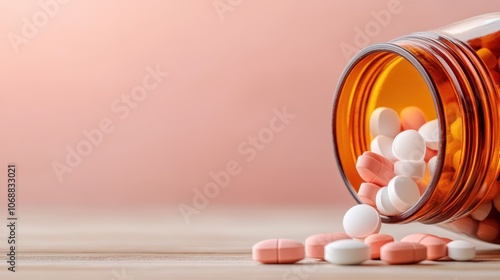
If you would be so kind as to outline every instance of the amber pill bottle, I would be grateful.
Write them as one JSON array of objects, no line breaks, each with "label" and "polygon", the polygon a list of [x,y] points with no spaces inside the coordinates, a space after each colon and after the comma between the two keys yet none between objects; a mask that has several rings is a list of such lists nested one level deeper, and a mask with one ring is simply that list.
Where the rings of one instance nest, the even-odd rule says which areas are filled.
[{"label": "amber pill bottle", "polygon": [[[464,20],[433,31],[416,33],[398,38],[389,42],[370,46],[360,51],[348,64],[341,76],[335,93],[332,126],[336,159],[342,176],[352,194],[358,202],[362,203],[356,193],[362,181],[356,170],[356,159],[364,152],[370,150],[371,135],[369,129],[370,114],[378,107],[389,107],[398,112],[409,106],[418,106],[425,114],[427,120],[438,119],[440,144],[438,149],[436,174],[431,177],[427,174],[422,183],[428,185],[417,204],[407,211],[395,216],[382,216],[384,223],[399,223],[418,222],[428,224],[436,224],[487,242],[500,244],[500,95],[500,71],[499,67],[500,47],[500,13],[492,13]],[[474,219],[473,211],[480,207],[487,210],[487,215]]]}]

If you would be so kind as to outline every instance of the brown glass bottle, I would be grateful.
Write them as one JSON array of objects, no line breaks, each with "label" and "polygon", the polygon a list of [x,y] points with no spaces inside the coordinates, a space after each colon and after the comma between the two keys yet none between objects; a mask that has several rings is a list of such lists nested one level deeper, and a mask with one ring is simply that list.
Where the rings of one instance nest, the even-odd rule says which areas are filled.
[{"label": "brown glass bottle", "polygon": [[[427,120],[438,119],[440,130],[440,141],[436,173],[432,178],[426,177],[427,188],[417,204],[409,210],[396,216],[384,216],[383,221],[387,223],[406,223],[414,221],[429,224],[437,224],[488,242],[500,244],[500,171],[500,73],[498,60],[500,56],[500,12],[471,18],[430,32],[417,33],[398,38],[388,43],[372,45],[359,52],[350,62],[341,76],[334,101],[333,120],[334,147],[337,161],[346,184],[359,203],[356,192],[362,181],[356,171],[356,158],[370,149],[369,119],[372,111],[379,107],[389,107],[399,112],[407,106],[417,106],[425,113]],[[483,204],[491,204],[491,210],[485,219],[472,219],[470,213]]]}]

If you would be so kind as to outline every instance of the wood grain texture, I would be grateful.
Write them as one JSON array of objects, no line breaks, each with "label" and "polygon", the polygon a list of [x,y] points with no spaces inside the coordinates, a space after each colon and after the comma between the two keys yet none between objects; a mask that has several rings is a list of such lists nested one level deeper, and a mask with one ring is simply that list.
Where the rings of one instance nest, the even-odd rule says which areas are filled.
[{"label": "wood grain texture", "polygon": [[[5,244],[1,244],[0,279],[101,279],[114,280],[167,279],[282,279],[293,280],[320,279],[440,279],[444,280],[479,279],[500,279],[500,247],[481,243],[476,244],[481,250],[474,261],[468,262],[438,261],[434,262],[426,261],[416,265],[389,266],[380,261],[369,261],[360,266],[336,266],[308,258],[294,265],[262,265],[253,261],[250,253],[252,244],[267,238],[291,238],[303,241],[308,235],[325,232],[340,231],[342,214],[346,209],[300,207],[290,208],[231,209],[208,209],[187,224],[174,211],[164,212],[99,214],[93,213],[81,214],[71,222],[60,213],[25,213],[19,232],[18,273],[7,272],[5,258]],[[383,225],[382,232],[392,234],[397,238],[416,232],[428,232],[457,239],[459,236],[434,226],[411,224],[407,225]],[[51,217],[50,222],[42,217]]]}]

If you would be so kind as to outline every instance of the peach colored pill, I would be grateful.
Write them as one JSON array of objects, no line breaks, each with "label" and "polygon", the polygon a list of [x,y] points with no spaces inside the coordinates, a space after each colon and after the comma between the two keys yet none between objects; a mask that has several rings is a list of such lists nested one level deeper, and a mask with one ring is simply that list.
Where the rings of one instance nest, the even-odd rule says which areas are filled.
[{"label": "peach colored pill", "polygon": [[368,198],[373,201],[375,201],[376,195],[379,190],[380,190],[380,186],[377,185],[372,183],[367,183],[365,182],[361,184],[358,191],[358,195],[361,196]]},{"label": "peach colored pill", "polygon": [[366,182],[373,183],[382,186],[387,185],[388,182],[395,176],[394,172],[381,163],[377,161],[372,158],[365,156],[359,156],[356,164],[356,168],[361,178]]},{"label": "peach colored pill", "polygon": [[334,241],[346,239],[352,239],[346,233],[340,232],[333,232],[335,233],[316,234],[308,237],[305,241],[305,252],[306,256],[317,259],[324,260],[324,247],[328,244]]},{"label": "peach colored pill", "polygon": [[491,211],[492,207],[492,203],[489,201],[485,203],[484,203],[479,206],[473,211],[470,213],[470,217],[478,221],[482,221],[487,218],[487,217]]},{"label": "peach colored pill", "polygon": [[394,165],[392,161],[379,154],[369,151],[367,151],[363,153],[363,156],[366,156],[374,159],[380,162],[390,169],[392,170],[394,167]]},{"label": "peach colored pill", "polygon": [[269,240],[264,240],[257,243],[252,247],[252,258],[257,261],[266,264],[285,264],[294,263],[301,260],[305,257],[304,246],[303,244],[297,241],[289,239],[267,239]]},{"label": "peach colored pill", "polygon": [[481,37],[481,43],[482,47],[488,48],[490,50],[497,56],[500,56],[500,31],[496,31],[498,32],[488,34],[488,35]]},{"label": "peach colored pill", "polygon": [[[499,82],[500,84],[500,73],[496,71],[492,71],[494,70],[490,71],[490,73],[492,77],[494,82],[498,84]],[[499,60],[500,62],[500,59]]]},{"label": "peach colored pill", "polygon": [[496,209],[496,210],[500,212],[500,189],[496,194],[494,198],[493,199],[493,204]]},{"label": "peach colored pill", "polygon": [[447,256],[447,245],[446,247],[447,242],[443,241],[440,237],[434,236],[430,236],[430,235],[425,237],[418,243],[427,247],[427,260],[436,260],[444,257]]},{"label": "peach colored pill", "polygon": [[461,142],[462,140],[463,135],[462,124],[462,120],[461,118],[457,118],[450,126],[450,130],[452,135],[454,139]]},{"label": "peach colored pill", "polygon": [[466,234],[470,236],[475,236],[477,232],[478,226],[478,222],[470,217],[466,216],[451,222],[447,224],[455,231]]},{"label": "peach colored pill", "polygon": [[446,244],[452,242],[453,240],[449,238],[444,237],[440,237],[442,241],[446,243]]},{"label": "peach colored pill", "polygon": [[425,125],[426,121],[424,114],[421,109],[415,106],[411,106],[403,109],[400,114],[401,124],[403,130],[409,130],[407,129],[418,130],[424,123]]},{"label": "peach colored pill", "polygon": [[417,263],[426,259],[427,255],[427,248],[423,245],[417,243],[405,242],[391,242],[393,243],[388,243],[382,246],[380,250],[380,259],[390,264],[406,264]]},{"label": "peach colored pill", "polygon": [[488,241],[489,242],[494,241],[497,237],[499,233],[500,226],[498,221],[494,219],[491,218],[487,218],[479,223],[477,233],[477,237],[484,241]]},{"label": "peach colored pill", "polygon": [[411,234],[404,237],[399,241],[403,242],[420,243],[423,239],[429,236],[431,236],[438,237],[436,236],[431,234],[421,233],[414,233],[416,234]]},{"label": "peach colored pill", "polygon": [[368,205],[376,209],[376,204],[375,200],[373,200],[367,197],[360,195],[358,195],[359,198],[363,203]]},{"label": "peach colored pill", "polygon": [[425,157],[424,156],[424,161],[428,162],[432,157],[437,156],[438,152],[437,150],[433,150],[428,148],[426,148]]},{"label": "peach colored pill", "polygon": [[461,156],[462,155],[461,150],[458,150],[454,155],[453,157],[452,164],[456,171],[457,170],[458,170],[460,164]]},{"label": "peach colored pill", "polygon": [[494,69],[497,64],[497,60],[496,56],[488,49],[486,48],[482,48],[476,51],[476,52],[483,62],[484,62],[488,69]]},{"label": "peach colored pill", "polygon": [[420,180],[416,181],[419,191],[421,197],[422,196],[427,188],[428,184],[428,183],[421,180]]},{"label": "peach colored pill", "polygon": [[368,245],[370,248],[371,259],[379,259],[380,257],[380,248],[384,245],[391,242],[395,242],[393,236],[377,233],[379,234],[374,234],[370,235],[364,239],[364,243]]}]

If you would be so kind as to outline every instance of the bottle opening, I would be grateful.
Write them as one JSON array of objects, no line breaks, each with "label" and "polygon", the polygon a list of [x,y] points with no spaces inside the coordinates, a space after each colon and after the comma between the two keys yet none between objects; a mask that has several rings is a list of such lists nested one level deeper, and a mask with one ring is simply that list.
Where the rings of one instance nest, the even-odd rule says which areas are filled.
[{"label": "bottle opening", "polygon": [[[364,50],[355,57],[341,77],[341,82],[337,90],[333,119],[334,140],[337,154],[337,159],[344,179],[355,199],[359,202],[364,202],[357,194],[360,186],[364,181],[360,176],[356,168],[357,158],[367,151],[372,151],[371,144],[375,137],[370,131],[370,118],[373,112],[379,108],[390,108],[400,116],[402,111],[406,108],[412,107],[420,109],[425,118],[425,122],[437,119],[439,102],[435,100],[434,88],[431,80],[415,58],[404,50],[389,44],[379,44]],[[426,187],[431,185],[432,178],[425,163],[423,179],[417,180],[422,197],[411,209],[395,216],[397,221],[409,216],[426,201]],[[437,150],[426,150],[426,160],[438,155]],[[441,169],[442,161],[437,156],[436,170]],[[438,129],[438,138],[446,138],[444,134]],[[385,222],[390,222],[394,217],[385,217]],[[392,158],[384,154],[385,158]]]}]

